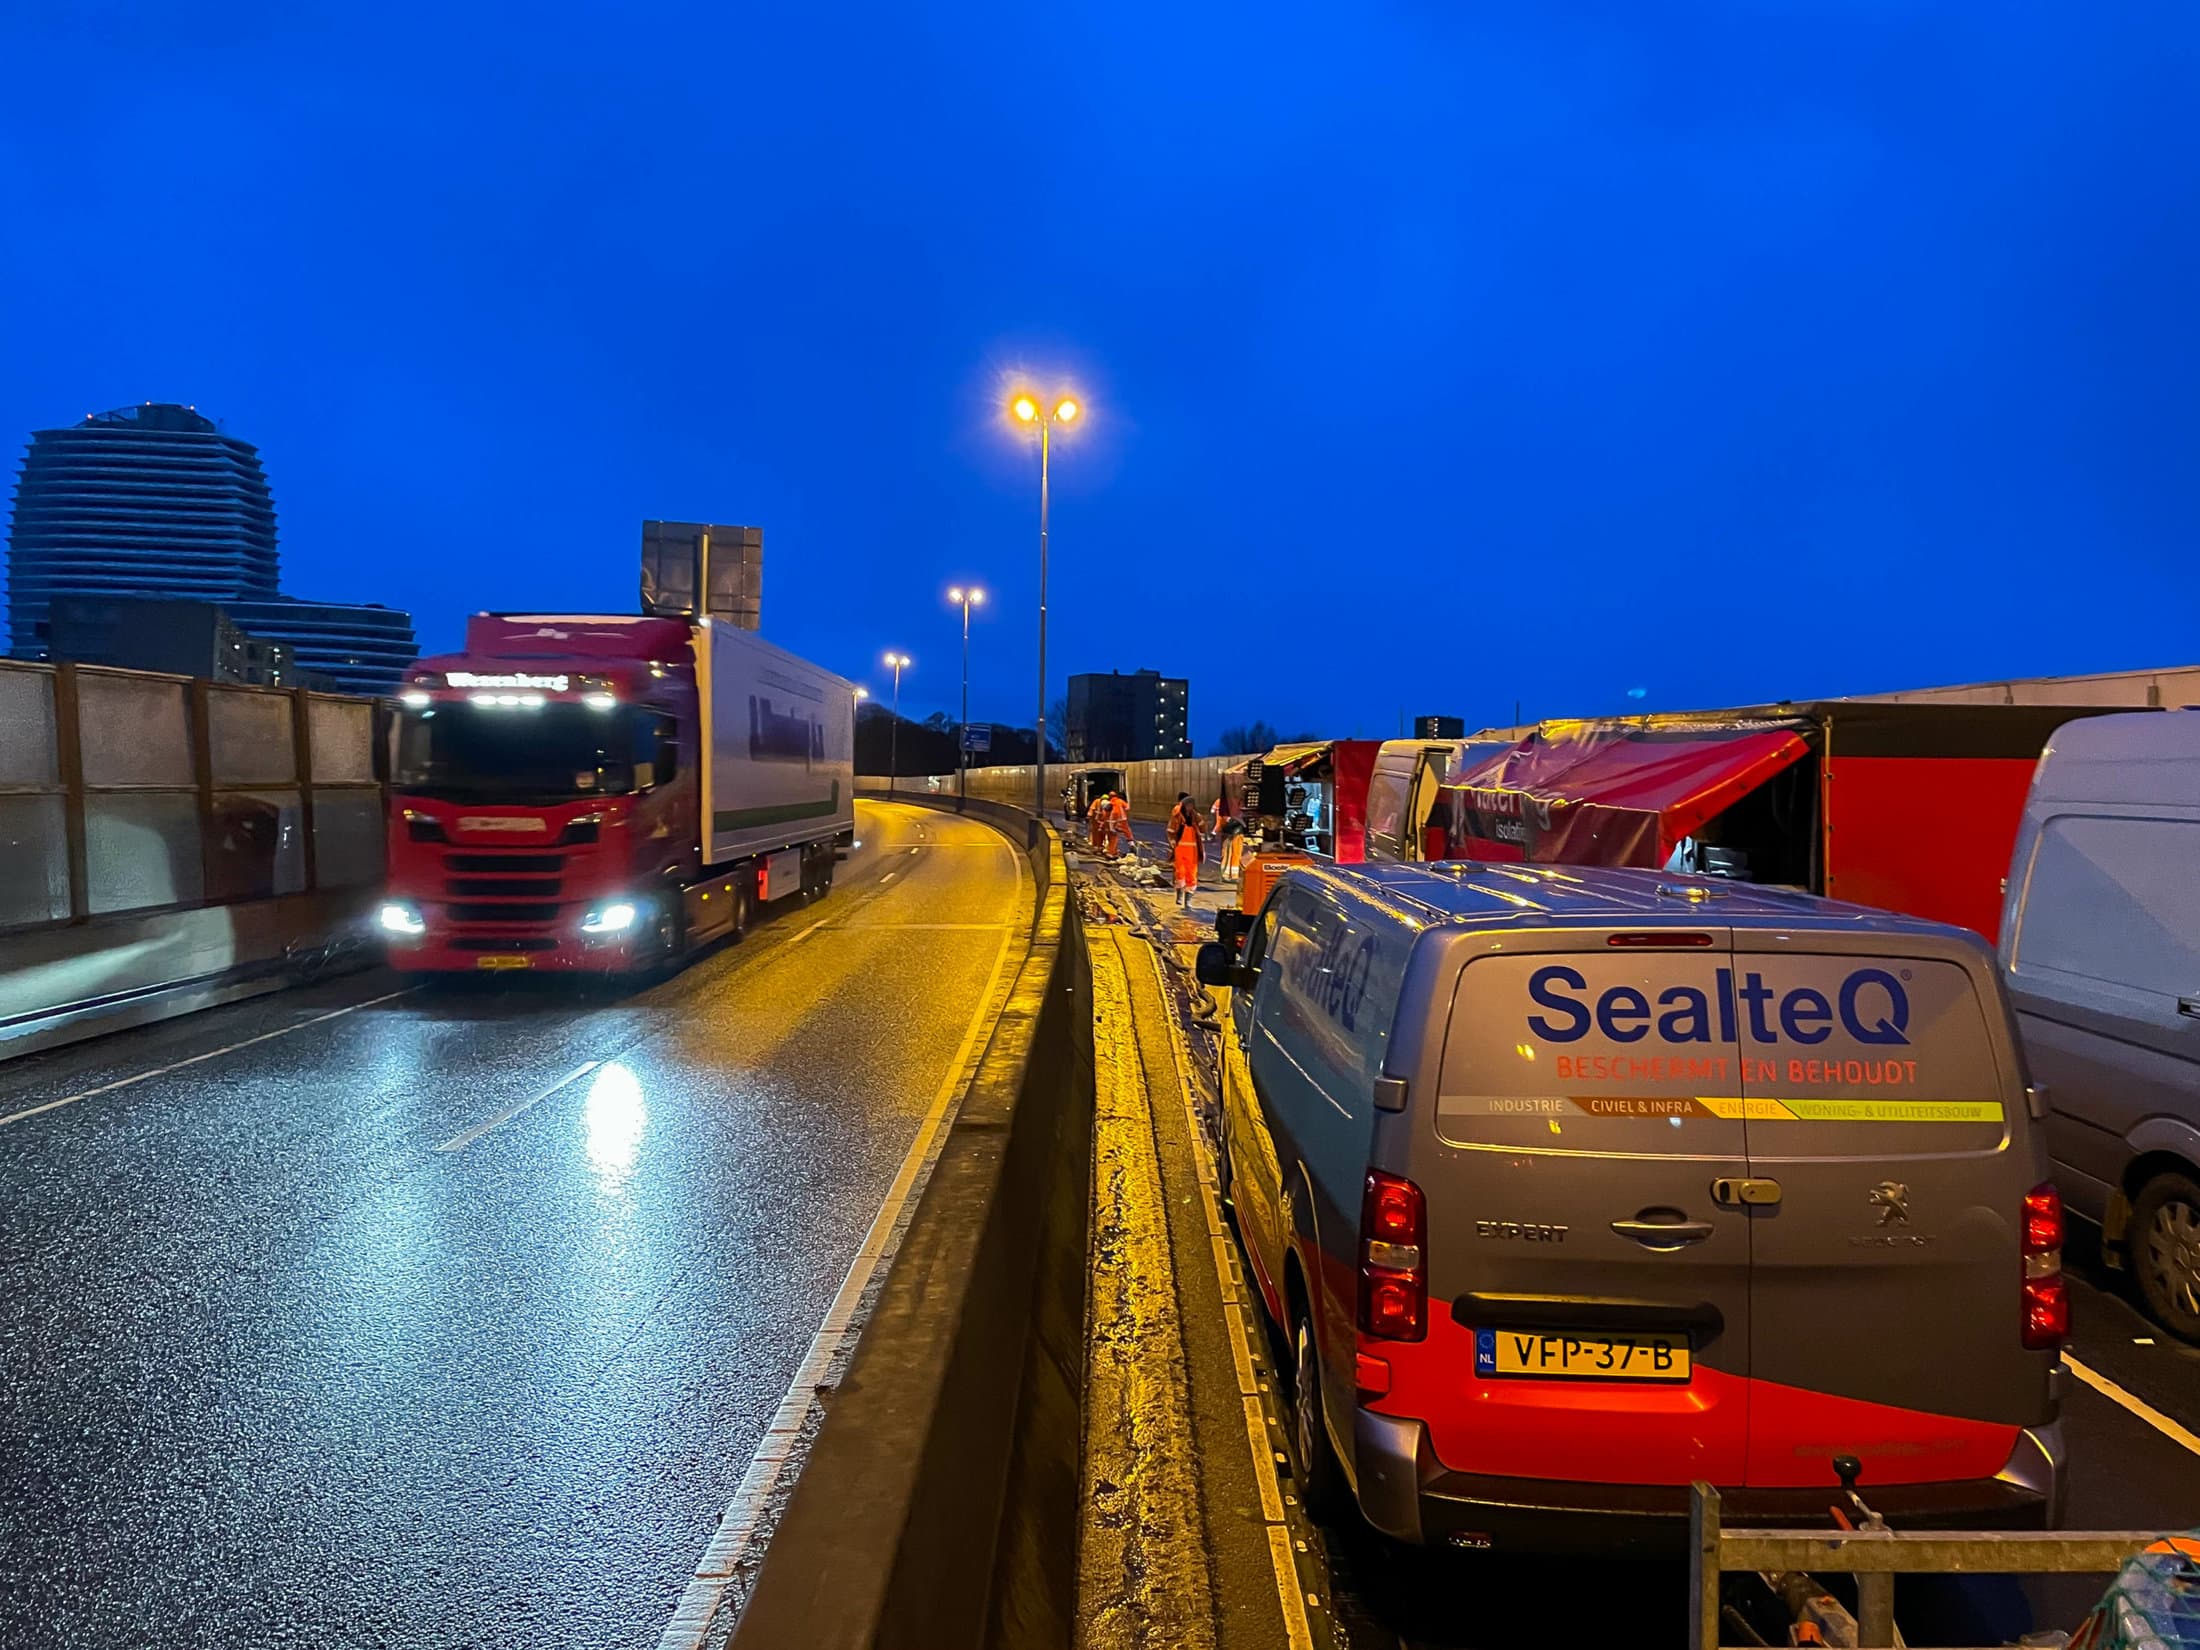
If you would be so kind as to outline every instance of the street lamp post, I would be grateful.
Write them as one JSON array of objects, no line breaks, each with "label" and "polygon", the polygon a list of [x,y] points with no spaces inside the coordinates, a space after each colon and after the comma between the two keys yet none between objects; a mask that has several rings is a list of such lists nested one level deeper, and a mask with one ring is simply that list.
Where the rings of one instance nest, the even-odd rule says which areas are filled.
[{"label": "street lamp post", "polygon": [[970,611],[974,605],[982,605],[986,595],[982,589],[975,587],[954,587],[949,590],[948,598],[962,609],[962,695],[961,718],[958,734],[958,810],[965,808],[967,797],[968,742]]},{"label": "street lamp post", "polygon": [[898,784],[898,729],[899,725],[898,698],[902,673],[913,661],[906,655],[890,651],[884,655],[883,662],[894,671],[894,680],[890,731],[889,794],[894,794]]},{"label": "street lamp post", "polygon": [[1018,393],[1009,404],[1012,415],[1022,423],[1038,425],[1041,443],[1039,629],[1035,764],[1035,815],[1043,821],[1047,812],[1046,777],[1046,656],[1050,431],[1052,424],[1070,425],[1082,411],[1075,399],[1063,396],[1048,413],[1032,393]]}]

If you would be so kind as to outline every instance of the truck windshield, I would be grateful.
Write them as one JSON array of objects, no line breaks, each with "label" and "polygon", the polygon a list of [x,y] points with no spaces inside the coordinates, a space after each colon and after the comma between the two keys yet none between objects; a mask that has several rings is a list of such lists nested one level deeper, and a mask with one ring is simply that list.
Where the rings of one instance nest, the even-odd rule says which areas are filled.
[{"label": "truck windshield", "polygon": [[533,707],[505,707],[446,702],[402,716],[394,781],[399,791],[460,801],[521,803],[571,800],[577,797],[627,793],[634,788],[636,739],[647,735],[629,706],[604,711],[575,703],[554,703]]}]

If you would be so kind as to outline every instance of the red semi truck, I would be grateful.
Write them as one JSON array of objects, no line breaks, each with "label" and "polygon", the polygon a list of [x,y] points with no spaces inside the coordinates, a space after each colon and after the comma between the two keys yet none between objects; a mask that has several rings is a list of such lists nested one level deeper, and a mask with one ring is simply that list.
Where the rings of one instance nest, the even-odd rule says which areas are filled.
[{"label": "red semi truck", "polygon": [[660,967],[719,937],[741,934],[761,903],[830,887],[838,851],[853,840],[853,689],[849,683],[722,621],[656,617],[479,614],[470,620],[464,652],[417,663],[404,684],[392,772],[388,895],[379,916],[393,966],[406,972],[553,971],[616,973]]}]

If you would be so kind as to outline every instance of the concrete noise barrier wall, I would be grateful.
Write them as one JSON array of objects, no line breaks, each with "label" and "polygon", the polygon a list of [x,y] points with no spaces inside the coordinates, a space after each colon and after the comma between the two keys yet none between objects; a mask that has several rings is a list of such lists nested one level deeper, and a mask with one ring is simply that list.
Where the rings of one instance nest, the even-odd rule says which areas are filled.
[{"label": "concrete noise barrier wall", "polygon": [[811,1650],[939,1650],[962,1646],[1066,1646],[1074,1635],[1083,1330],[1093,1095],[1091,996],[1086,953],[1056,836],[1033,830],[1028,812],[974,800],[970,807],[1026,843],[1040,888],[1031,947],[885,1279],[844,1379],[826,1398],[825,1416],[730,1642],[738,1650],[800,1645]]},{"label": "concrete noise barrier wall", "polygon": [[[1123,773],[1126,799],[1136,817],[1148,819],[1166,819],[1180,791],[1189,793],[1203,808],[1212,803],[1221,787],[1221,773],[1246,759],[1240,755],[1114,763],[1091,762],[1049,763],[1046,776],[1048,818],[1060,821],[1060,791],[1073,773],[1098,768]],[[1028,813],[1034,799],[1034,769],[1028,766],[972,767],[968,772],[969,798],[1005,803]],[[954,800],[958,778],[953,772],[939,775],[903,776],[891,783],[900,800]],[[885,795],[890,785],[887,776],[857,776],[857,790]]]},{"label": "concrete noise barrier wall", "polygon": [[337,959],[368,960],[366,916],[384,884],[384,755],[388,708],[373,700],[90,666],[0,661],[0,1058],[265,991]]}]

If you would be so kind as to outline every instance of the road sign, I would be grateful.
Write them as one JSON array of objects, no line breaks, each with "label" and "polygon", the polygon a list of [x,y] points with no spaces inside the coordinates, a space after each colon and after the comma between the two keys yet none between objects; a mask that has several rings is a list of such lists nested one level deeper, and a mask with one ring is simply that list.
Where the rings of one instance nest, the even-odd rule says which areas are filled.
[{"label": "road sign", "polygon": [[991,724],[966,725],[962,731],[962,748],[965,753],[974,754],[990,753],[992,730]]},{"label": "road sign", "polygon": [[1457,740],[1465,737],[1464,719],[1451,716],[1432,715],[1415,718],[1415,737],[1425,740]]}]

